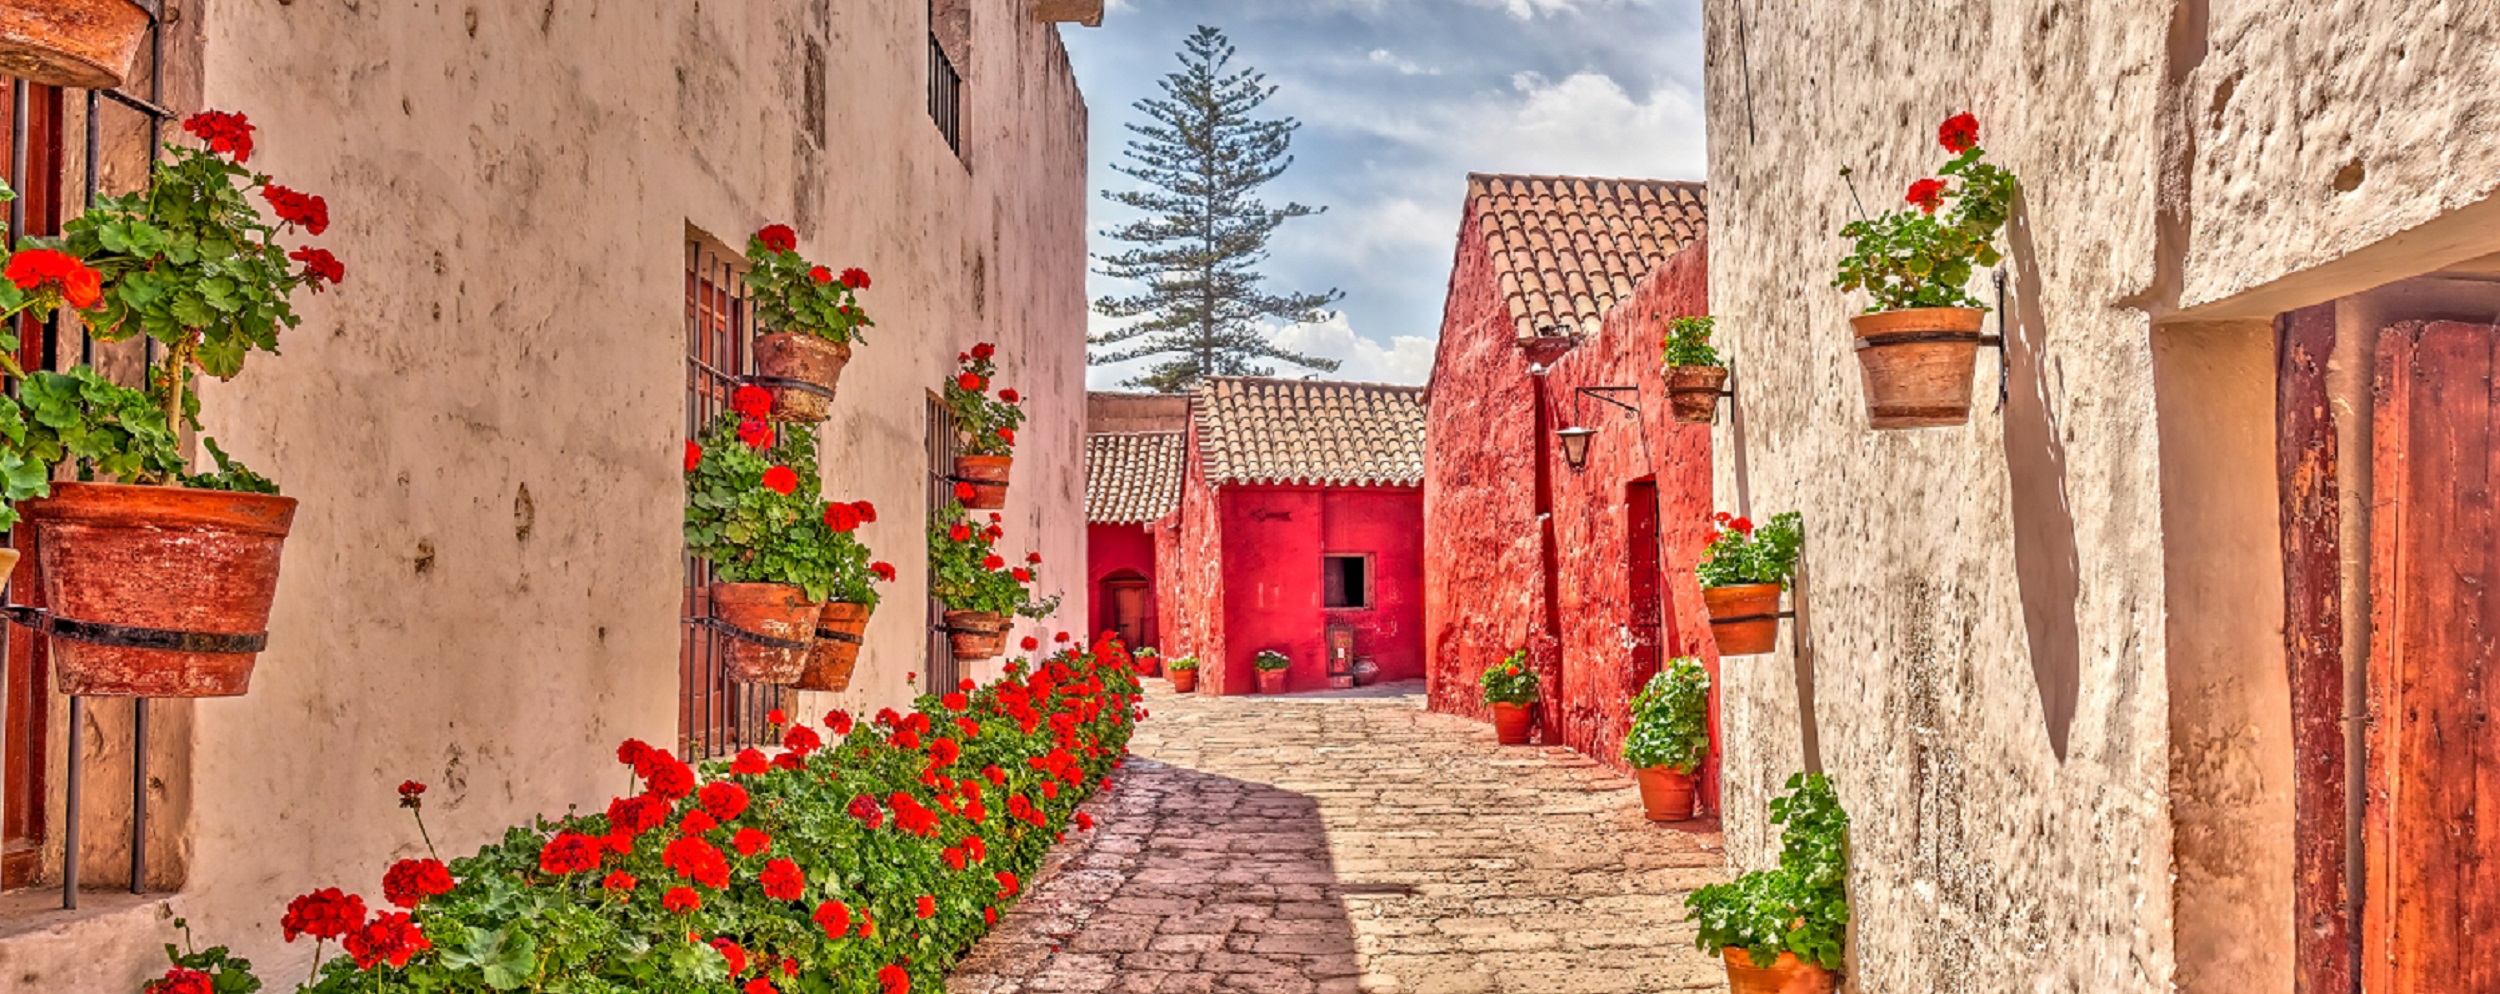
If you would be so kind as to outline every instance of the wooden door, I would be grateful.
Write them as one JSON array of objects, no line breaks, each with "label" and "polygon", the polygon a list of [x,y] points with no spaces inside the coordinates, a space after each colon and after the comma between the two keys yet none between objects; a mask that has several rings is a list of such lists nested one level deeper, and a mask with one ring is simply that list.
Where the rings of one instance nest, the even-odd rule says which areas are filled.
[{"label": "wooden door", "polygon": [[1114,580],[1108,586],[1110,605],[1110,626],[1119,636],[1125,645],[1133,648],[1150,646],[1147,620],[1150,612],[1147,597],[1148,589],[1144,580]]},{"label": "wooden door", "polygon": [[2488,953],[2500,936],[2500,732],[2490,720],[2500,697],[2499,635],[2500,511],[2493,506],[2495,422],[2500,422],[2500,400],[2494,394],[2495,327],[2447,322],[2414,322],[2390,327],[2378,337],[2373,434],[2372,629],[2369,683],[2362,917],[2362,989],[2371,993],[2500,991],[2500,961]]},{"label": "wooden door", "polygon": [[1631,644],[1628,692],[1637,694],[1662,667],[1665,642],[1665,609],[1661,579],[1661,545],[1657,483],[1653,479],[1634,482],[1627,489],[1628,636]]}]

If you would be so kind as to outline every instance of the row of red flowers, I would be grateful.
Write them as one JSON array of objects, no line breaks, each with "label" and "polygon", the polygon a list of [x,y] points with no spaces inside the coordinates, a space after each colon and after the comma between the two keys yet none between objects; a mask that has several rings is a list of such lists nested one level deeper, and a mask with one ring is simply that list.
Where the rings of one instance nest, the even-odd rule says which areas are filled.
[{"label": "row of red flowers", "polygon": [[[1122,764],[1134,722],[1146,716],[1129,655],[1107,640],[1084,652],[1065,650],[982,687],[971,682],[862,722],[835,710],[817,727],[770,716],[782,735],[777,756],[753,749],[699,771],[665,750],[628,740],[616,755],[632,772],[633,789],[598,812],[537,820],[465,859],[402,859],[379,877],[385,910],[369,914],[363,897],[330,887],[295,898],[280,922],[287,940],[316,942],[316,968],[301,989],[322,994],[451,990],[737,991],[741,994],[890,994],[941,990],[944,972],[986,932],[1067,828],[1091,829],[1091,816],[1074,810]],[[182,954],[146,994],[217,994],[258,988],[250,966],[220,948]],[[409,782],[400,794],[423,830],[423,785]],[[347,954],[322,961],[318,953],[332,941]]]}]

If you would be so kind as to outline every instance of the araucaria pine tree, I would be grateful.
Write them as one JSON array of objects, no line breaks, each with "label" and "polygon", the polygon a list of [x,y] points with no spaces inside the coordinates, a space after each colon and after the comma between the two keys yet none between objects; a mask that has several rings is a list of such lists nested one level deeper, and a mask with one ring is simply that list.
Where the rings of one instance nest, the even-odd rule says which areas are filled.
[{"label": "araucaria pine tree", "polygon": [[1145,290],[1135,296],[1102,298],[1094,306],[1107,317],[1140,319],[1091,337],[1095,365],[1151,358],[1161,360],[1129,384],[1161,391],[1183,390],[1205,376],[1273,374],[1260,360],[1277,360],[1313,370],[1334,371],[1338,361],[1284,351],[1271,342],[1268,319],[1298,323],[1322,320],[1322,308],[1340,298],[1341,292],[1273,294],[1263,291],[1257,265],[1267,258],[1267,241],[1284,221],[1324,211],[1294,202],[1271,208],[1252,194],[1291,166],[1290,143],[1300,123],[1290,118],[1259,119],[1254,112],[1276,91],[1255,69],[1229,69],[1235,50],[1219,30],[1201,25],[1178,56],[1183,67],[1160,81],[1164,97],[1141,100],[1135,106],[1149,120],[1126,125],[1135,134],[1117,170],[1145,184],[1139,189],[1105,192],[1112,201],[1153,215],[1104,233],[1133,247],[1099,258],[1104,276],[1145,282]]}]

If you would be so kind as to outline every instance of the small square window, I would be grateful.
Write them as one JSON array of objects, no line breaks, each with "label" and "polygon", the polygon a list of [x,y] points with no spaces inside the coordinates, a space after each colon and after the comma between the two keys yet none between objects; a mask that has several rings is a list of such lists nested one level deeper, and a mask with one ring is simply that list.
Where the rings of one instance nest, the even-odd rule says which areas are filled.
[{"label": "small square window", "polygon": [[1324,557],[1324,606],[1333,609],[1361,609],[1371,607],[1370,556],[1355,554],[1351,555],[1328,555]]}]

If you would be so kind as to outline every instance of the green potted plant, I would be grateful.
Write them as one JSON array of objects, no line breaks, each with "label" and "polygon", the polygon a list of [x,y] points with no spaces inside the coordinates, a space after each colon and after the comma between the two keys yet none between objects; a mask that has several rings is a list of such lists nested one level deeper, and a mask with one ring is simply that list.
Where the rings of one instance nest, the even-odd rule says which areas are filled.
[{"label": "green potted plant", "polygon": [[8,261],[12,290],[76,309],[92,338],[113,343],[144,335],[164,346],[145,390],[117,385],[88,368],[28,373],[19,388],[24,430],[8,432],[18,469],[67,467],[70,477],[20,508],[34,528],[59,690],[80,695],[171,697],[233,696],[244,693],[265,636],[283,548],[297,506],[267,479],[235,463],[213,439],[201,439],[217,470],[193,474],[179,447],[181,428],[199,429],[194,376],[235,377],[253,352],[277,352],[281,332],[299,324],[292,297],[340,282],[345,269],[326,249],[281,244],[282,233],[322,234],[329,224],[327,203],[247,169],[254,129],[242,115],[210,111],[188,118],[183,127],[208,147],[170,147],[146,191],[99,199],[51,241],[31,240]]},{"label": "green potted plant", "polygon": [[1886,429],[1962,424],[1968,420],[1975,359],[1986,308],[1967,286],[1976,270],[1994,266],[2002,257],[1993,242],[2009,218],[2018,182],[2011,173],[1984,160],[1976,118],[1966,112],[1946,120],[1939,129],[1938,142],[1955,156],[1932,178],[1921,178],[1908,188],[1905,207],[1844,225],[1841,233],[1853,243],[1838,265],[1835,288],[1867,291],[1872,301],[1852,322],[1871,427]]},{"label": "green potted plant", "polygon": [[1847,893],[1847,817],[1826,775],[1801,773],[1788,780],[1788,793],[1770,803],[1771,822],[1784,826],[1778,866],[1746,873],[1733,881],[1700,887],[1687,896],[1688,917],[1698,925],[1697,948],[1724,958],[1732,994],[1829,994],[1836,989],[1850,914]]},{"label": "green potted plant", "polygon": [[876,509],[869,501],[823,503],[819,517],[825,531],[832,588],[817,621],[815,641],[806,666],[794,685],[801,690],[833,692],[847,690],[862,645],[864,630],[880,598],[875,584],[892,581],[897,573],[891,563],[871,561],[872,551],[856,536],[859,528],[876,520]]},{"label": "green potted plant", "polygon": [[1666,383],[1672,415],[1678,423],[1707,424],[1715,421],[1719,399],[1729,374],[1711,342],[1715,318],[1705,316],[1674,317],[1662,342],[1666,368]]},{"label": "green potted plant", "polygon": [[794,685],[808,668],[825,602],[844,587],[846,578],[865,572],[866,550],[849,536],[829,529],[819,490],[816,445],[812,432],[784,432],[765,419],[773,400],[765,390],[749,385],[734,392],[731,404],[686,451],[687,493],[684,531],[688,552],[710,561],[714,581],[707,589],[710,619],[725,638],[725,662],[738,679],[759,684]]},{"label": "green potted plant", "polygon": [[982,342],[959,356],[960,369],[944,390],[943,401],[952,415],[958,438],[958,454],[954,460],[957,499],[968,509],[993,510],[1004,507],[1011,471],[1016,432],[1025,419],[1019,392],[1011,388],[995,390],[995,346]]},{"label": "green potted plant", "polygon": [[1623,745],[1623,757],[1634,769],[1647,820],[1662,822],[1687,821],[1694,815],[1695,779],[1711,745],[1708,721],[1709,676],[1698,658],[1680,657],[1654,676],[1632,702],[1631,725]]},{"label": "green potted plant", "polygon": [[119,88],[128,76],[151,22],[147,12],[131,0],[12,0],[0,6],[0,74],[50,86],[94,90],[109,90]]},{"label": "green potted plant", "polygon": [[1196,689],[1199,661],[1195,656],[1183,656],[1171,660],[1167,665],[1168,674],[1174,691],[1178,693],[1191,693]]},{"label": "green potted plant", "polygon": [[1780,595],[1793,577],[1802,539],[1801,517],[1796,511],[1777,515],[1759,529],[1748,519],[1721,512],[1714,517],[1718,530],[1696,570],[1711,621],[1712,634],[1722,656],[1768,653],[1776,647]]},{"label": "green potted plant", "polygon": [[838,380],[865,328],[873,325],[856,296],[872,284],[866,271],[851,267],[838,274],[799,255],[796,234],[788,225],[773,224],[752,235],[746,253],[752,266],[743,278],[759,328],[769,332],[754,340],[755,382],[769,390],[774,401],[767,416],[771,421],[817,423],[828,419]]},{"label": "green potted plant", "polygon": [[1282,694],[1286,692],[1288,675],[1291,660],[1285,653],[1272,649],[1259,651],[1254,657],[1253,663],[1256,674],[1258,690],[1262,694]]},{"label": "green potted plant", "polygon": [[1042,619],[1056,609],[1059,598],[1034,599],[1029,588],[1038,578],[1039,556],[1027,555],[1024,565],[1011,565],[994,548],[1004,531],[998,515],[992,514],[987,525],[975,525],[961,505],[950,503],[933,512],[929,534],[931,593],[944,607],[943,618],[955,656],[966,661],[993,658],[1004,652],[1005,632],[1014,616]]},{"label": "green potted plant", "polygon": [[1162,675],[1162,664],[1156,649],[1152,647],[1141,647],[1133,652],[1133,659],[1141,676],[1150,677]]},{"label": "green potted plant", "polygon": [[1505,745],[1527,744],[1532,716],[1531,707],[1539,700],[1537,675],[1529,665],[1526,651],[1517,649],[1502,662],[1487,668],[1479,678],[1482,700],[1491,709],[1498,742]]}]

